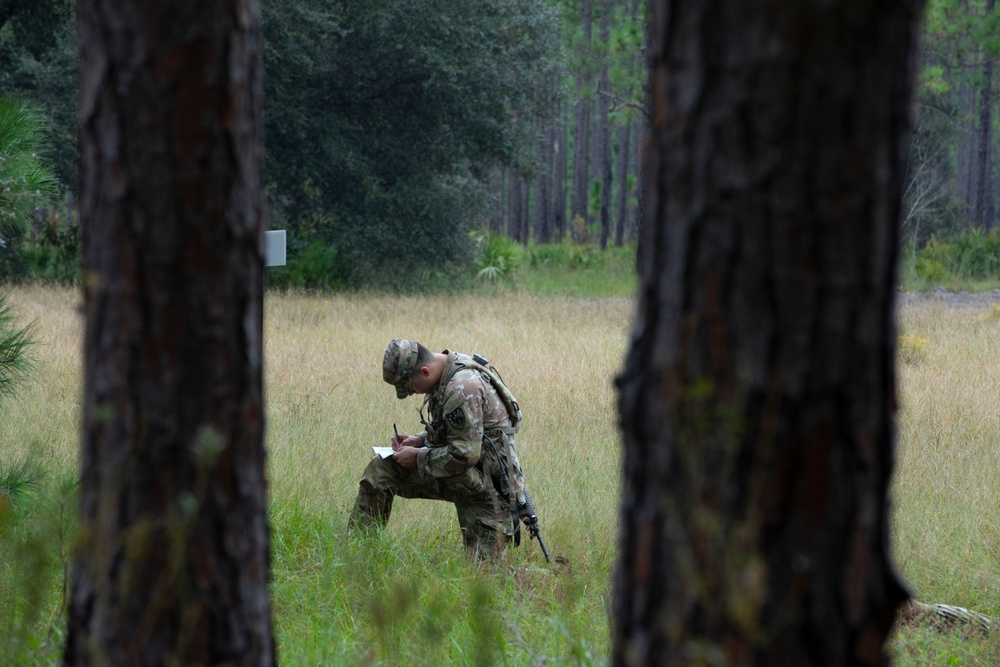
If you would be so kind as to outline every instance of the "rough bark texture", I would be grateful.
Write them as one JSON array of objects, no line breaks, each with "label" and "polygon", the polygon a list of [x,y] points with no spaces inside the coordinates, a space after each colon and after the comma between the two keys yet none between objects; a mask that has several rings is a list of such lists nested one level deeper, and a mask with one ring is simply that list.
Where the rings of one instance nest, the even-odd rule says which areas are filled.
[{"label": "rough bark texture", "polygon": [[916,0],[803,2],[715,0],[707,2],[656,2],[651,5],[651,138],[645,169],[647,193],[640,294],[630,350],[618,385],[625,454],[620,549],[615,581],[613,665],[884,665],[883,643],[906,593],[888,559],[887,494],[893,463],[896,400],[894,307],[900,197],[920,2]]},{"label": "rough bark texture", "polygon": [[505,178],[505,169],[498,167],[493,170],[490,180],[491,186],[495,201],[489,220],[489,232],[496,235],[502,234],[504,229],[506,200],[504,184]]},{"label": "rough bark texture", "polygon": [[[572,176],[573,180],[572,199],[569,224],[572,239],[578,243],[586,240],[588,216],[588,203],[590,176],[591,112],[592,100],[585,96],[586,90],[591,84],[591,76],[585,67],[581,67],[576,76],[576,96],[573,133],[574,150]],[[589,53],[592,35],[592,0],[583,0],[580,19],[582,22],[585,48]]]},{"label": "rough bark texture", "polygon": [[[957,170],[957,195],[963,204],[963,214],[966,220],[972,221],[974,213],[974,203],[977,173],[975,167],[976,142],[977,136],[975,129],[971,123],[963,123],[958,142],[956,162]],[[960,78],[959,89],[963,115],[969,118],[975,117],[975,92],[971,84]]]},{"label": "rough bark texture", "polygon": [[[992,186],[990,171],[992,140],[991,136],[993,100],[992,90],[993,68],[993,60],[990,54],[984,51],[983,55],[982,80],[980,88],[978,140],[976,163],[976,184],[973,208],[973,224],[983,230],[989,232],[992,228],[992,220],[989,215],[989,193]],[[995,9],[995,0],[987,0],[984,14],[989,17]]]},{"label": "rough bark texture", "polygon": [[631,119],[627,119],[619,129],[618,134],[619,155],[617,164],[618,172],[617,178],[618,186],[617,214],[615,224],[615,245],[619,247],[623,246],[629,205],[630,191],[628,184],[629,165],[631,164],[631,137],[632,123]]},{"label": "rough bark texture", "polygon": [[264,213],[261,174],[259,9],[256,0],[172,0],[77,0],[81,77],[79,134],[86,321],[81,469],[81,531],[74,559],[65,665],[271,665],[275,660],[268,587],[269,553],[266,507],[261,323]]},{"label": "rough bark texture", "polygon": [[538,147],[539,161],[542,166],[536,176],[534,211],[534,240],[539,243],[551,243],[552,229],[551,196],[553,156],[553,148],[551,126],[551,121],[540,122],[538,128]]},{"label": "rough bark texture", "polygon": [[[601,71],[598,94],[598,112],[599,132],[598,149],[601,180],[600,226],[599,245],[601,250],[606,249],[611,233],[611,223],[612,171],[611,122],[609,117],[611,88],[607,61],[605,61]],[[609,28],[611,5],[609,0],[601,0],[600,38],[602,45],[607,45],[609,38]]]},{"label": "rough bark texture", "polygon": [[565,237],[567,229],[567,186],[568,164],[567,152],[568,140],[568,122],[563,111],[564,103],[560,101],[556,116],[559,120],[554,130],[554,160],[555,164],[553,194],[553,225],[555,241],[560,241]]}]

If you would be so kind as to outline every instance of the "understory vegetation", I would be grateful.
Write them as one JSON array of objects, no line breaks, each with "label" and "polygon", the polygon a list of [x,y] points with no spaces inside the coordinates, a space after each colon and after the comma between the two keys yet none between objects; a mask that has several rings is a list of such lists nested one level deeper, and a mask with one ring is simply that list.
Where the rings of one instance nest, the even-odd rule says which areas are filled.
[{"label": "understory vegetation", "polygon": [[1000,287],[1000,232],[986,233],[974,229],[966,233],[943,240],[931,239],[921,250],[905,249],[902,255],[902,271],[904,288],[915,290],[923,290],[941,287],[947,289],[971,291],[983,291]]},{"label": "understory vegetation", "polygon": [[[613,381],[626,347],[632,300],[530,295],[522,288],[443,296],[275,292],[267,295],[265,328],[273,598],[280,659],[284,664],[375,665],[607,664],[612,582],[616,553],[620,468]],[[893,487],[893,555],[918,600],[965,607],[994,617],[1000,616],[1000,515],[996,510],[998,453],[991,438],[1000,425],[992,390],[1000,381],[996,359],[1000,309],[949,308],[939,305],[907,305],[900,315],[900,430],[897,471]],[[517,442],[548,549],[567,563],[549,567],[536,543],[526,541],[498,568],[477,569],[465,559],[453,510],[441,502],[398,500],[387,530],[369,539],[348,535],[345,522],[372,445],[385,445],[396,422],[401,430],[417,428],[416,399],[396,400],[377,369],[386,340],[400,336],[483,354],[495,362],[525,408],[526,424]],[[0,409],[0,600],[0,654],[14,664],[46,665],[58,662],[63,638],[66,568],[73,543],[82,319],[76,289],[50,286],[8,286],[10,302],[27,321],[37,321],[37,371],[18,398]],[[991,665],[1000,654],[1000,635],[908,622],[899,626],[889,647],[898,666]]]}]

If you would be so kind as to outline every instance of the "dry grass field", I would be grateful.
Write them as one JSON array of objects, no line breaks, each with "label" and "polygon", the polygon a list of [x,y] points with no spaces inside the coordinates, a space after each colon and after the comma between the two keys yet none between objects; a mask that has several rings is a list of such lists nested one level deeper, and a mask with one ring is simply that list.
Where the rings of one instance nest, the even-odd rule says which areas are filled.
[{"label": "dry grass field", "polygon": [[[626,348],[632,305],[627,300],[584,300],[506,295],[441,297],[325,296],[268,295],[265,324],[269,467],[271,484],[276,624],[285,664],[464,664],[501,659],[510,664],[539,664],[544,660],[601,665],[608,651],[608,609],[617,527],[619,452],[613,380]],[[953,604],[1000,617],[1000,403],[1000,308],[953,308],[940,304],[905,305],[900,314],[900,401],[898,467],[892,491],[894,555],[918,600]],[[430,347],[482,353],[493,361],[522,404],[527,419],[517,444],[549,549],[571,560],[571,575],[555,579],[546,573],[536,544],[523,545],[512,557],[513,579],[494,574],[484,585],[462,560],[454,512],[440,502],[398,501],[388,530],[376,546],[355,544],[346,536],[346,516],[372,445],[386,445],[395,422],[402,433],[418,430],[419,397],[398,401],[380,376],[384,345],[393,337],[418,339]],[[0,463],[33,456],[56,475],[71,476],[76,464],[82,317],[78,293],[62,287],[13,287],[7,297],[18,313],[37,325],[37,373],[15,400],[0,404]],[[903,626],[891,644],[899,665],[988,664],[998,655],[996,641]],[[496,647],[476,644],[484,629],[466,617],[482,611],[492,604]],[[50,607],[58,605],[59,584],[53,580]],[[416,646],[400,639],[417,633],[426,638]],[[59,610],[47,607],[40,616],[51,619]],[[411,583],[417,578],[438,580],[435,585]],[[479,606],[463,606],[482,592]],[[384,616],[396,605],[399,616]]]}]

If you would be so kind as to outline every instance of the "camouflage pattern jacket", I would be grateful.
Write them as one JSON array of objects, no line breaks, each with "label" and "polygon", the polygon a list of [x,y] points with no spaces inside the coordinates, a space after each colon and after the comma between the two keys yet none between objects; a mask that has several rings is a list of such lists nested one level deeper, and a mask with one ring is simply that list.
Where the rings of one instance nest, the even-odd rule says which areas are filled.
[{"label": "camouflage pattern jacket", "polygon": [[430,422],[424,421],[427,429],[420,434],[429,450],[418,458],[418,469],[421,476],[447,477],[459,474],[482,461],[481,468],[505,486],[509,484],[510,488],[502,490],[504,494],[523,495],[523,478],[514,448],[513,431],[505,404],[485,371],[478,369],[469,355],[443,350],[448,356],[440,381],[434,391],[425,398],[424,406],[429,412]]}]

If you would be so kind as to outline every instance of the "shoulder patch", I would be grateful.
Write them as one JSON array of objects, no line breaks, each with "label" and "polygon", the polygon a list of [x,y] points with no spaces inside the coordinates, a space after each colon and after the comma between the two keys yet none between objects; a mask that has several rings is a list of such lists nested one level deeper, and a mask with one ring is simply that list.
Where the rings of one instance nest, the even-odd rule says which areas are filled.
[{"label": "shoulder patch", "polygon": [[461,406],[457,407],[446,416],[446,419],[449,425],[456,429],[462,429],[465,425],[465,420],[464,413]]}]

